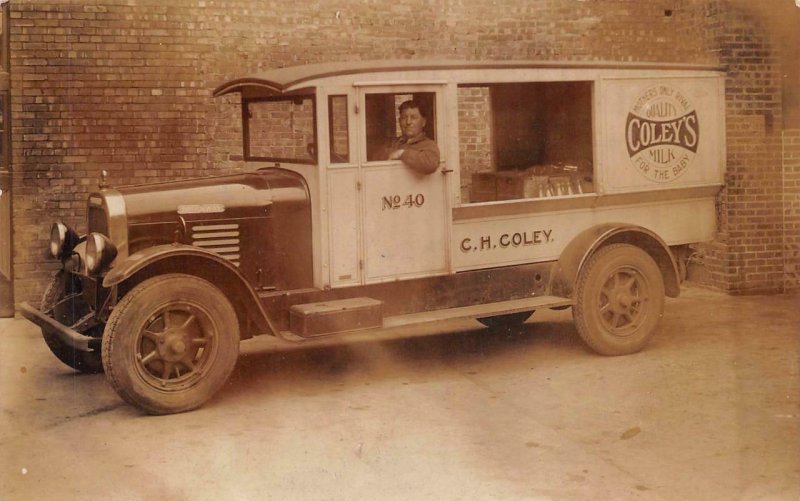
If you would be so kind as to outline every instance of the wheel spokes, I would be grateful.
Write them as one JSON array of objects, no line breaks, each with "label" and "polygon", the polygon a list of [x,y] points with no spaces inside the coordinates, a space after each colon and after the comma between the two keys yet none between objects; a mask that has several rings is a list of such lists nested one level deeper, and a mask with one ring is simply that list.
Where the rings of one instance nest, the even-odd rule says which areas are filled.
[{"label": "wheel spokes", "polygon": [[621,288],[628,293],[632,293],[634,284],[636,284],[637,281],[635,276],[633,275],[629,275],[627,279],[622,283],[620,285]]},{"label": "wheel spokes", "polygon": [[215,330],[204,311],[193,306],[173,303],[163,309],[154,313],[149,322],[140,332],[136,357],[141,373],[147,378],[153,378],[152,384],[164,387],[184,384],[193,377],[202,373],[203,367],[210,358],[212,352],[206,351],[214,348]]},{"label": "wheel spokes", "polygon": [[626,325],[632,325],[634,322],[634,317],[635,317],[637,313],[629,311],[626,311],[621,314],[621,317],[627,320]]},{"label": "wheel spokes", "polygon": [[162,317],[165,330],[165,331],[173,327],[174,322],[173,315],[173,310],[167,310],[162,313]]},{"label": "wheel spokes", "polygon": [[152,362],[156,360],[161,360],[156,349],[155,351],[155,349],[149,353],[141,359],[141,361],[142,365],[146,366]]},{"label": "wheel spokes", "polygon": [[598,303],[600,318],[609,330],[614,331],[619,335],[636,328],[640,325],[645,310],[645,304],[648,299],[647,288],[642,276],[635,269],[621,268],[609,274],[607,279],[602,285],[599,292]]},{"label": "wheel spokes", "polygon": [[194,371],[195,369],[194,361],[194,357],[187,357],[183,359],[182,358],[181,363],[190,371]]},{"label": "wheel spokes", "polygon": [[172,373],[174,366],[173,362],[164,361],[162,373],[161,375],[161,379],[169,379],[169,377]]},{"label": "wheel spokes", "polygon": [[151,340],[152,342],[156,343],[158,342],[160,338],[162,333],[160,333],[145,329],[145,330],[142,331],[142,336],[147,339]]},{"label": "wheel spokes", "polygon": [[180,327],[181,330],[186,330],[188,327],[196,318],[194,315],[190,313],[188,317]]}]

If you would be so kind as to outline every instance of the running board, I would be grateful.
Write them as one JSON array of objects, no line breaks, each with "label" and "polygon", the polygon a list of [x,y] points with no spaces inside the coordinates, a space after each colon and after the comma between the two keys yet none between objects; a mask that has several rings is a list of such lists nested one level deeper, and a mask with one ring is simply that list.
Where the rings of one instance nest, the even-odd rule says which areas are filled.
[{"label": "running board", "polygon": [[[440,322],[446,320],[488,317],[534,310],[542,308],[550,308],[567,307],[573,304],[572,299],[555,296],[537,296],[535,297],[437,310],[408,314],[384,317],[381,325],[356,328],[351,324],[347,330],[336,332],[318,332],[314,334],[304,336],[292,331],[281,331],[278,337],[289,341],[298,342],[328,337],[334,334],[352,332],[376,334],[383,330],[406,326]],[[332,301],[324,304],[324,310],[333,311],[327,307],[336,305],[339,312],[345,309],[340,309],[338,303],[345,301]],[[312,308],[303,308],[311,311],[319,311],[323,303],[318,303]],[[370,298],[358,298],[358,301],[366,303]]]},{"label": "running board", "polygon": [[478,305],[423,312],[390,317],[384,317],[383,328],[388,328],[463,318],[480,318],[521,312],[544,308],[568,306],[572,305],[572,299],[554,296],[540,296],[536,297],[483,304]]}]

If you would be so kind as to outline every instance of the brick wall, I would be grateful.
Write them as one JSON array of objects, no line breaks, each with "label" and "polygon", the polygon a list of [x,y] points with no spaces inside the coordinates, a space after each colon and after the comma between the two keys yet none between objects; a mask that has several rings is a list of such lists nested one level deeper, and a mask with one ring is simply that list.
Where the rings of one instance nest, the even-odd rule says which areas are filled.
[{"label": "brick wall", "polygon": [[55,265],[48,255],[49,223],[57,219],[84,230],[86,194],[96,188],[101,169],[107,169],[115,183],[144,182],[210,173],[207,157],[209,139],[205,131],[205,119],[211,109],[202,66],[197,64],[209,50],[211,41],[197,36],[197,19],[189,8],[171,9],[158,2],[13,2],[11,16],[11,53],[13,136],[16,300],[36,300]]},{"label": "brick wall", "polygon": [[114,184],[201,176],[240,168],[241,140],[236,95],[210,100],[212,87],[225,80],[264,69],[310,62],[389,58],[444,57],[459,59],[560,59],[718,63],[731,64],[728,135],[731,164],[727,190],[720,199],[721,237],[708,252],[714,284],[732,291],[773,291],[782,288],[783,246],[789,244],[775,218],[789,219],[797,208],[781,207],[780,92],[773,83],[779,69],[764,29],[754,24],[746,12],[722,0],[678,0],[637,2],[629,0],[444,0],[436,3],[417,0],[354,0],[263,3],[255,0],[13,0],[11,22],[16,297],[18,301],[36,299],[55,265],[47,257],[48,223],[57,218],[83,230],[86,194],[97,186],[100,170],[107,169]]},{"label": "brick wall", "polygon": [[784,187],[784,222],[785,228],[784,285],[786,292],[797,292],[800,288],[800,128],[785,130],[783,135]]},{"label": "brick wall", "polygon": [[488,87],[467,87],[458,89],[459,119],[459,148],[461,175],[460,185],[462,201],[470,200],[469,191],[472,175],[477,172],[492,172],[497,169],[492,154],[492,146],[491,127],[492,119]]},{"label": "brick wall", "polygon": [[786,250],[784,240],[789,233],[785,227],[784,198],[784,167],[782,159],[782,123],[781,76],[784,70],[780,61],[780,42],[768,25],[775,12],[766,15],[758,8],[743,3],[709,2],[705,7],[708,15],[717,20],[710,24],[708,32],[713,35],[721,63],[727,67],[726,88],[727,161],[726,186],[718,200],[719,232],[716,241],[703,250],[708,254],[706,261],[713,285],[736,294],[772,293],[784,290],[785,258]]}]

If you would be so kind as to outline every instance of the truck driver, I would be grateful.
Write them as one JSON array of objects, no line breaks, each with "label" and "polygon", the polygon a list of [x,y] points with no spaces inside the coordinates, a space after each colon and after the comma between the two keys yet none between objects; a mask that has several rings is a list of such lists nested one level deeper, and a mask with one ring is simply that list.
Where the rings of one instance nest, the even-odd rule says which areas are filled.
[{"label": "truck driver", "polygon": [[427,122],[420,103],[413,100],[407,100],[399,106],[399,124],[403,135],[394,140],[388,160],[400,160],[417,172],[424,174],[430,174],[436,171],[439,165],[440,152],[437,145],[434,141],[427,137],[424,131]]}]

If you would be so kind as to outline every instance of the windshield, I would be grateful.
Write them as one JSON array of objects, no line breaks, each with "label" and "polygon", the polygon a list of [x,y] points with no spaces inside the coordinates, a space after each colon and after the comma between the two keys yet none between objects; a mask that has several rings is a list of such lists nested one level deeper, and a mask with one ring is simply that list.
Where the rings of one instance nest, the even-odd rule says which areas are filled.
[{"label": "windshield", "polygon": [[315,104],[313,96],[295,96],[293,97],[245,100],[243,104],[246,111],[244,115],[245,159],[275,161],[293,163],[316,163]]}]

